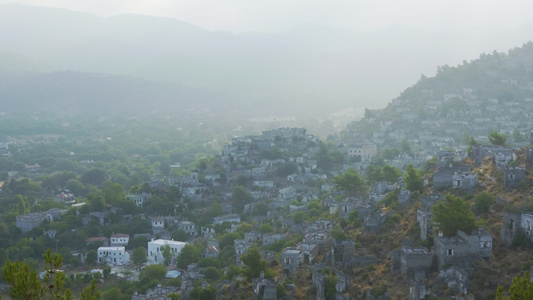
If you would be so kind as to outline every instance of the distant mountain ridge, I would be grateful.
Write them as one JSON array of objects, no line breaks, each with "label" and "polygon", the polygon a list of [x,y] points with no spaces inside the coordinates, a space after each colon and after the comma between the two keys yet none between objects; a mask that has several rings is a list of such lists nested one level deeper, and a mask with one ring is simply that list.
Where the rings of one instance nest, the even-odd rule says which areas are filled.
[{"label": "distant mountain ridge", "polygon": [[204,91],[196,90],[174,83],[164,83],[116,75],[63,71],[48,73],[0,73],[0,100],[2,104],[2,112],[12,115],[24,115],[36,113],[50,117],[85,115],[92,115],[96,116],[118,114],[125,115],[176,114],[183,115],[195,110],[200,114],[203,106],[208,106],[211,110],[216,111],[219,103],[211,99],[225,97],[219,93],[214,94]]},{"label": "distant mountain ridge", "polygon": [[[236,35],[226,32],[212,32],[176,19],[131,15],[102,18],[90,14],[64,10],[21,5],[6,5],[0,5],[0,53],[14,53],[39,64],[33,69],[28,65],[22,65],[23,70],[40,71],[44,65],[49,70],[106,73],[177,82],[191,87],[221,90],[245,98],[258,95],[269,98],[281,98],[286,103],[309,97],[321,97],[326,104],[338,104],[355,107],[381,107],[422,74],[433,74],[436,66],[449,62],[453,64],[478,54],[496,49],[507,49],[526,40],[533,27],[529,26],[510,32],[495,32],[484,34],[473,31],[436,34],[408,28],[390,28],[368,32],[352,32],[316,25],[303,25],[284,34],[249,33]],[[465,45],[473,47],[465,52]]]}]

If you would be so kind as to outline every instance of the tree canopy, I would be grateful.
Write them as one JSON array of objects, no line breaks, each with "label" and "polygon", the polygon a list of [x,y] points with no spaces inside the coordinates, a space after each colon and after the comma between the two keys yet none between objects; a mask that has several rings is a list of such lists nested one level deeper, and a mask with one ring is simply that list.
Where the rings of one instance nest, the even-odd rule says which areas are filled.
[{"label": "tree canopy", "polygon": [[241,260],[247,268],[242,270],[243,275],[250,281],[260,276],[260,273],[263,271],[265,275],[265,278],[274,278],[274,272],[267,267],[268,263],[265,259],[263,259],[259,251],[259,249],[254,247],[254,248],[249,249],[247,253],[241,256]]},{"label": "tree canopy", "polygon": [[443,201],[440,201],[435,204],[432,210],[432,221],[436,223],[440,231],[442,231],[445,236],[452,236],[456,234],[457,230],[461,230],[467,233],[472,232],[476,227],[476,220],[468,202],[461,198],[448,194]]},{"label": "tree canopy", "polygon": [[502,286],[498,286],[496,296],[496,300],[514,300],[529,299],[533,299],[533,283],[530,279],[530,273],[525,271],[523,275],[518,275],[513,279],[513,283],[509,289],[508,296],[504,296],[504,290]]},{"label": "tree canopy", "polygon": [[507,137],[506,135],[498,133],[497,131],[492,131],[488,136],[490,143],[496,146],[501,146],[505,145]]},{"label": "tree canopy", "polygon": [[162,253],[164,260],[164,262],[165,266],[169,266],[172,260],[173,256],[171,248],[169,245],[163,245],[160,249]]},{"label": "tree canopy", "polygon": [[132,253],[131,259],[134,264],[137,265],[144,265],[147,261],[147,253],[145,248],[143,247],[139,247],[135,249],[134,249]]},{"label": "tree canopy", "polygon": [[[71,289],[65,288],[66,282],[66,276],[64,272],[57,271],[62,267],[63,260],[62,256],[56,253],[52,253],[49,248],[43,255],[46,273],[42,282],[39,278],[37,272],[33,270],[28,263],[19,261],[13,262],[7,261],[2,268],[3,278],[10,286],[9,296],[15,299],[35,300],[46,299],[61,299],[65,300],[72,299],[73,295]],[[83,289],[80,300],[91,300],[98,299],[99,293],[96,288],[94,280],[91,285]]]},{"label": "tree canopy", "polygon": [[420,176],[418,171],[416,170],[412,164],[409,164],[407,168],[407,173],[404,179],[405,179],[406,187],[412,192],[418,191],[420,193],[424,192],[423,191],[423,182]]},{"label": "tree canopy", "polygon": [[241,213],[242,213],[243,210],[245,205],[251,203],[253,200],[253,198],[249,192],[242,186],[236,186],[233,190],[231,201],[234,208],[236,212]]},{"label": "tree canopy", "polygon": [[366,186],[364,182],[361,178],[358,172],[355,168],[350,168],[342,175],[337,176],[333,178],[333,182],[335,187],[346,192],[350,195],[359,195],[364,194],[365,190],[366,190]]},{"label": "tree canopy", "polygon": [[196,262],[200,260],[201,256],[201,250],[196,247],[190,244],[186,244],[181,250],[177,258],[177,262],[176,265],[177,267],[182,269],[186,269],[188,265]]},{"label": "tree canopy", "polygon": [[139,281],[143,282],[147,282],[153,280],[159,280],[159,281],[164,279],[167,272],[166,267],[162,265],[154,264],[155,265],[150,265],[143,268],[139,274]]}]

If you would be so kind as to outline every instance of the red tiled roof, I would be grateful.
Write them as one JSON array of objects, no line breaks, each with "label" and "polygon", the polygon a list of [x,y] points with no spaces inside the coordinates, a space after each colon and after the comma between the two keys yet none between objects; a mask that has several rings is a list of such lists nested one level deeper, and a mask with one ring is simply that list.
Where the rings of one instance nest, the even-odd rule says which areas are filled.
[{"label": "red tiled roof", "polygon": [[126,237],[129,238],[129,234],[117,233],[116,234],[112,234],[111,237],[111,238],[116,237],[120,237],[118,238],[122,237]]}]

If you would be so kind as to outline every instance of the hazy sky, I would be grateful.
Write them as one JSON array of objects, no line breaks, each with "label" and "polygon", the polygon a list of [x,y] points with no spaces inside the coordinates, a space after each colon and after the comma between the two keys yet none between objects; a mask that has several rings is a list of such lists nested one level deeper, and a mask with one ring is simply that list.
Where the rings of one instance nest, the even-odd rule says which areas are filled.
[{"label": "hazy sky", "polygon": [[437,31],[469,27],[514,28],[532,21],[533,1],[528,0],[510,1],[474,0],[364,0],[203,0],[0,0],[0,3],[19,3],[68,9],[89,12],[105,17],[120,14],[129,13],[176,18],[210,30],[222,30],[238,33],[250,31],[275,32],[287,31],[303,23],[313,23],[351,30],[369,30],[394,25],[415,26]]}]

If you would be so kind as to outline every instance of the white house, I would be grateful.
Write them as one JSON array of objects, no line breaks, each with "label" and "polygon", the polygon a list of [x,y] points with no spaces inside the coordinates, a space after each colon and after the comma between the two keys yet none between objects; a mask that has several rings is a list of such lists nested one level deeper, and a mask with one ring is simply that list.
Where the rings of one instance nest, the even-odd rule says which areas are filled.
[{"label": "white house", "polygon": [[174,257],[178,256],[182,248],[188,243],[184,242],[169,240],[160,239],[156,240],[148,241],[148,255],[147,259],[149,264],[158,264],[163,262],[164,260],[162,253],[161,247],[166,245],[170,246],[171,252]]},{"label": "white house", "polygon": [[109,245],[114,246],[125,246],[128,244],[129,240],[129,234],[115,233],[117,234],[112,234],[110,240],[111,244]]},{"label": "white house", "polygon": [[97,251],[98,253],[98,263],[105,263],[115,265],[121,265],[129,263],[130,260],[129,255],[126,251],[124,245],[119,247],[99,247]]}]

